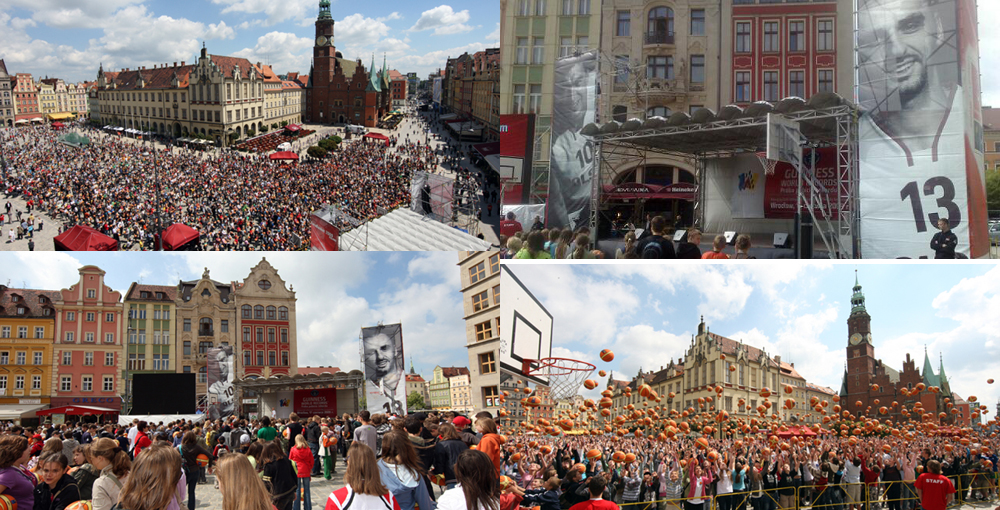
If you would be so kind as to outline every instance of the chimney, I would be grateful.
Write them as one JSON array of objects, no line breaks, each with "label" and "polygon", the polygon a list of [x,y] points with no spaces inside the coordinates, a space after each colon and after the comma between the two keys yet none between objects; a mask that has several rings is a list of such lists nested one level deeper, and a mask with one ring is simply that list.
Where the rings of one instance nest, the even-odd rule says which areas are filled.
[{"label": "chimney", "polygon": [[177,67],[177,62],[175,62],[177,61],[173,62],[173,67]]},{"label": "chimney", "polygon": [[775,355],[774,357],[774,361],[780,366],[781,360],[781,356],[779,355]]},{"label": "chimney", "polygon": [[186,65],[184,61],[182,61],[181,64],[181,66],[185,66]]}]

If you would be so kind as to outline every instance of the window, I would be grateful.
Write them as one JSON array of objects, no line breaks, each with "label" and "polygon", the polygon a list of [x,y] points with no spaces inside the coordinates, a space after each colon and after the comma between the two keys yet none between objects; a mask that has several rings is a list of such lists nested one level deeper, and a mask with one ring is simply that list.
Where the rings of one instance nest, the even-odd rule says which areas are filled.
[{"label": "window", "polygon": [[16,364],[19,365],[25,365],[26,363],[26,353],[22,351],[16,353]]},{"label": "window", "polygon": [[469,269],[470,277],[470,283],[476,283],[480,280],[485,278],[485,262],[481,262],[473,266]]},{"label": "window", "polygon": [[573,0],[562,0],[562,5],[561,14],[564,16],[569,16],[573,14]]},{"label": "window", "polygon": [[705,59],[704,55],[691,55],[690,58],[691,63],[690,76],[690,83],[694,85],[703,85],[705,81]]},{"label": "window", "polygon": [[85,353],[84,354],[84,366],[93,366],[94,364],[94,353],[92,352],[87,352]]},{"label": "window", "polygon": [[790,71],[789,76],[789,91],[788,95],[794,97],[805,98],[804,77],[805,71]]},{"label": "window", "polygon": [[492,321],[486,321],[475,325],[476,335],[477,341],[481,341],[493,338],[492,325]]},{"label": "window", "polygon": [[268,366],[275,366],[276,364],[276,352],[274,351],[268,351]]},{"label": "window", "polygon": [[82,384],[81,391],[93,391],[93,376],[89,375],[83,375],[82,378]]},{"label": "window", "polygon": [[67,392],[71,391],[72,385],[72,376],[68,375],[61,375],[60,378],[60,391]]},{"label": "window", "polygon": [[281,356],[281,366],[289,366],[289,355],[288,351],[282,351]]},{"label": "window", "polygon": [[788,28],[789,35],[788,50],[793,52],[798,51],[805,51],[804,26],[804,21],[790,21],[788,24],[789,30]]},{"label": "window", "polygon": [[482,375],[496,373],[496,365],[494,351],[479,354],[480,374]]},{"label": "window", "polygon": [[[72,365],[72,351],[63,351],[62,356],[62,365]],[[2,358],[1,362],[2,360],[6,365],[6,360]]]},{"label": "window", "polygon": [[529,113],[541,113],[541,101],[542,93],[541,84],[530,84],[529,105]]},{"label": "window", "polygon": [[115,357],[114,353],[110,352],[106,352],[105,355],[105,366],[114,366],[115,362]]},{"label": "window", "polygon": [[281,328],[280,342],[283,343],[288,343],[288,329],[283,328],[282,330]]},{"label": "window", "polygon": [[11,327],[9,326],[2,326],[2,328],[0,328],[0,338],[10,338],[11,332]]},{"label": "window", "polygon": [[66,312],[66,320],[69,321],[75,321],[75,312]]},{"label": "window", "polygon": [[267,332],[268,336],[268,343],[275,343],[275,329],[273,328],[268,328]]},{"label": "window", "polygon": [[244,356],[243,357],[243,362],[244,366],[248,366],[252,364],[251,361],[251,352],[252,351],[246,350],[244,351],[243,352]]},{"label": "window", "polygon": [[213,329],[213,323],[212,318],[204,317],[199,320],[199,336],[210,336],[214,334]]},{"label": "window", "polygon": [[617,15],[616,36],[621,36],[625,37],[630,36],[630,25],[631,11],[617,11]]},{"label": "window", "polygon": [[516,39],[516,49],[515,64],[528,64],[528,38],[524,37],[520,37]]},{"label": "window", "polygon": [[573,41],[572,37],[560,37],[559,56],[560,58],[568,56],[573,53]]},{"label": "window", "polygon": [[189,341],[184,341],[183,344],[183,355],[188,358],[191,354],[191,342]]},{"label": "window", "polygon": [[191,330],[191,319],[184,319],[183,322],[183,331],[186,332],[190,332]]},{"label": "window", "polygon": [[493,297],[494,305],[498,305],[499,304],[500,296],[500,287],[501,286],[497,285],[493,287]]},{"label": "window", "polygon": [[671,114],[670,109],[664,106],[659,106],[648,108],[646,114],[646,118],[656,117],[669,118]]},{"label": "window", "polygon": [[763,73],[764,83],[763,99],[766,101],[777,101],[779,98],[778,75],[778,71],[766,71]]},{"label": "window", "polygon": [[673,56],[651,56],[647,58],[647,78],[674,79],[673,64]]},{"label": "window", "polygon": [[35,334],[34,338],[37,339],[43,339],[44,337],[44,327],[35,326]]},{"label": "window", "polygon": [[276,320],[276,308],[273,306],[269,306],[267,307],[266,308],[266,312],[267,320]]},{"label": "window", "polygon": [[221,320],[220,323],[220,331],[223,333],[228,333],[229,329],[228,328],[228,320]]},{"label": "window", "polygon": [[532,58],[532,64],[544,64],[544,37],[533,37]]},{"label": "window", "polygon": [[89,322],[94,322],[95,318],[95,316],[94,312],[87,312],[86,315],[86,321]]},{"label": "window", "polygon": [[207,367],[200,367],[198,371],[197,378],[197,382],[200,383],[207,383]]},{"label": "window", "polygon": [[15,378],[15,385],[14,389],[17,390],[23,390],[24,388],[25,376],[21,375],[17,375]]},{"label": "window", "polygon": [[649,11],[647,22],[646,44],[672,44],[674,33],[674,17],[673,10],[668,7],[657,7]]},{"label": "window", "polygon": [[264,328],[260,327],[256,328],[256,336],[255,341],[258,342],[264,342]]},{"label": "window", "polygon": [[479,293],[472,296],[472,300],[473,312],[477,312],[485,308],[489,305],[488,295],[487,291],[483,291]]},{"label": "window", "polygon": [[690,34],[693,36],[701,36],[705,35],[705,9],[691,9],[691,21]]},{"label": "window", "polygon": [[106,392],[110,392],[114,391],[114,381],[113,376],[104,375],[102,382],[102,391]]},{"label": "window", "polygon": [[530,0],[518,0],[518,7],[517,16],[530,16]]},{"label": "window", "polygon": [[579,0],[578,6],[579,7],[577,15],[590,15],[590,0]]},{"label": "window", "polygon": [[738,53],[747,53],[752,51],[752,47],[751,22],[738,22],[736,25],[736,47],[735,51]]},{"label": "window", "polygon": [[545,0],[535,0],[535,16],[545,16],[545,9],[546,5]]},{"label": "window", "polygon": [[252,309],[251,305],[242,305],[241,310],[243,319],[250,319],[252,316]]},{"label": "window", "polygon": [[264,319],[264,307],[261,305],[258,305],[254,306],[254,319]]},{"label": "window", "polygon": [[763,31],[764,31],[763,42],[763,52],[780,52],[780,43],[779,22],[775,21],[764,22]]},{"label": "window", "polygon": [[488,387],[484,387],[483,390],[484,402],[486,407],[493,407],[502,405],[499,399],[499,394],[497,386],[490,386]]},{"label": "window", "polygon": [[259,366],[263,366],[264,364],[264,356],[263,351],[257,351],[256,354],[256,359],[257,363],[255,363]]},{"label": "window", "polygon": [[110,344],[116,343],[115,342],[114,333],[106,333],[105,339],[105,343]]},{"label": "window", "polygon": [[818,92],[834,92],[833,78],[833,74],[834,74],[832,70],[818,70]]},{"label": "window", "polygon": [[199,354],[207,354],[208,350],[212,349],[214,346],[212,341],[200,341],[199,344]]},{"label": "window", "polygon": [[243,327],[243,341],[246,342],[250,342],[252,341],[251,336],[251,328],[247,327]]},{"label": "window", "polygon": [[90,298],[94,298],[96,297],[96,293],[94,289],[88,289],[87,292],[87,297]]},{"label": "window", "polygon": [[834,48],[834,41],[833,28],[834,24],[833,20],[821,20],[817,22],[817,38],[816,42],[817,46],[817,51],[832,51]]},{"label": "window", "polygon": [[258,287],[262,289],[263,290],[268,290],[270,289],[272,285],[270,281],[265,279],[258,281]]}]

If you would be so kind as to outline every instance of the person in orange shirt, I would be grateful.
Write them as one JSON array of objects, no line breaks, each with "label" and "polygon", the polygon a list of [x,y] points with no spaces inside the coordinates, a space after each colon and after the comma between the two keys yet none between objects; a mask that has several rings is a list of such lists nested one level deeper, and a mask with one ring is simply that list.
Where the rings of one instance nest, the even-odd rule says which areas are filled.
[{"label": "person in orange shirt", "polygon": [[477,420],[475,426],[477,432],[481,433],[482,437],[477,445],[477,450],[484,452],[489,457],[495,468],[498,477],[503,473],[502,468],[501,439],[497,432],[497,426],[492,418],[485,417]]},{"label": "person in orange shirt", "polygon": [[707,252],[702,255],[702,259],[729,259],[730,257],[722,251],[725,249],[726,241],[724,235],[717,235],[713,241],[713,247],[712,251]]}]

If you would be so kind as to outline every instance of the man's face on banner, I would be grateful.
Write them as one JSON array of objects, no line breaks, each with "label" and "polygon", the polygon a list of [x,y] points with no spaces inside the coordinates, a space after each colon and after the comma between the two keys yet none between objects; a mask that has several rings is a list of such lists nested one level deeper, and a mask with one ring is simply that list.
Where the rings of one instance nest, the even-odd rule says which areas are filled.
[{"label": "man's face on banner", "polygon": [[926,92],[928,85],[929,60],[941,44],[941,26],[928,4],[929,0],[884,0],[877,2],[870,0],[868,4],[870,11],[860,14],[860,21],[863,52],[865,59],[873,63],[880,63],[890,89],[897,88],[905,105],[909,100]]},{"label": "man's face on banner", "polygon": [[376,378],[380,379],[384,377],[395,369],[395,350],[392,340],[386,335],[381,333],[374,336],[366,338],[364,343],[366,359],[366,363],[372,364],[376,370]]},{"label": "man's face on banner", "polygon": [[220,381],[228,381],[229,371],[229,367],[227,361],[228,356],[224,351],[220,350],[215,354],[215,359],[217,364],[219,368],[219,374]]}]

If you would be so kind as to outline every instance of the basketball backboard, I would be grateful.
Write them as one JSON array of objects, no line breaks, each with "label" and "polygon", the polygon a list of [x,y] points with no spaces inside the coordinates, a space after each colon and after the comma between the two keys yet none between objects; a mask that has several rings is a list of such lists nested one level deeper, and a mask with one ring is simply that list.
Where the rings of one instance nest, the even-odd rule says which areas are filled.
[{"label": "basketball backboard", "polygon": [[767,125],[766,156],[768,160],[776,160],[796,165],[802,160],[802,153],[801,134],[798,122],[789,119],[779,114],[769,113],[767,117]]},{"label": "basketball backboard", "polygon": [[525,360],[537,360],[551,356],[553,317],[506,266],[501,266],[501,294],[505,297],[501,303],[500,332],[500,345],[498,351],[499,368],[502,374],[508,374],[518,379],[545,386],[550,385],[546,371],[529,375],[523,372],[523,364]]}]

